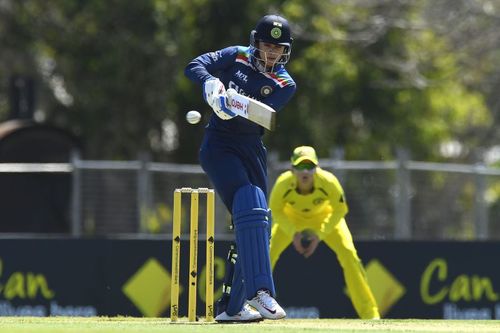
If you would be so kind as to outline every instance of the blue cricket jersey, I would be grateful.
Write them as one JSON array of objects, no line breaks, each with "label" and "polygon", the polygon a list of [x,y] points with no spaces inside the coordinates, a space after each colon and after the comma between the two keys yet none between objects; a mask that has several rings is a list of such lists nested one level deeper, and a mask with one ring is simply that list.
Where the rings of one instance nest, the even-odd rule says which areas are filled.
[{"label": "blue cricket jersey", "polygon": [[[229,120],[222,120],[216,114],[212,112],[199,153],[200,163],[203,169],[207,174],[229,211],[232,211],[234,193],[246,185],[254,185],[260,188],[267,195],[267,153],[261,139],[264,132],[264,128],[242,117],[237,116]],[[282,65],[275,73],[263,73],[257,70],[252,63],[250,56],[250,47],[236,46],[231,46],[218,51],[206,53],[196,58],[188,64],[185,70],[186,76],[201,85],[208,79],[216,77],[222,82],[227,89],[232,88],[241,94],[249,96],[279,110],[288,102],[295,92],[296,87],[295,83]]]},{"label": "blue cricket jersey", "polygon": [[[296,84],[283,66],[273,73],[263,73],[258,71],[250,60],[250,47],[238,46],[231,46],[220,50],[203,54],[191,61],[185,69],[185,75],[192,80],[202,85],[208,79],[216,77],[223,83],[226,89],[233,88],[239,93],[251,97],[264,103],[279,111],[292,97],[296,89]],[[262,135],[265,131],[261,126],[241,117],[236,117],[230,120],[222,120],[213,113],[206,128],[211,131],[223,132],[236,135]]]}]

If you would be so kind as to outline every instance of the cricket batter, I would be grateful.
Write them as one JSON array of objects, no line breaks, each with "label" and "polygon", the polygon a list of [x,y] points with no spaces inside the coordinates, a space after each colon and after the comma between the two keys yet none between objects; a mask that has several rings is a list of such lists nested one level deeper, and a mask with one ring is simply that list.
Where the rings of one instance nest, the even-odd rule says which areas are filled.
[{"label": "cricket batter", "polygon": [[270,207],[273,213],[273,222],[270,249],[271,264],[273,269],[281,253],[292,243],[297,251],[306,258],[310,257],[315,251],[319,243],[323,241],[335,252],[343,270],[346,284],[354,307],[360,318],[365,319],[380,319],[377,305],[366,279],[364,269],[356,251],[351,234],[344,218],[348,210],[342,186],[333,174],[320,168],[315,150],[309,146],[302,146],[295,149],[291,158],[292,168],[279,176],[271,192],[270,201]]},{"label": "cricket batter", "polygon": [[[237,258],[235,262],[232,286],[225,288],[226,296],[217,311],[216,320],[220,322],[235,321],[240,322],[284,318],[287,314],[275,300],[275,290],[269,255],[269,243],[271,223],[269,210],[267,204],[267,164],[266,150],[261,139],[264,132],[262,127],[242,117],[238,117],[229,109],[226,89],[233,88],[239,93],[249,96],[266,104],[278,111],[286,105],[296,91],[296,84],[286,70],[285,65],[290,57],[292,45],[291,31],[288,21],[279,15],[266,15],[259,20],[255,29],[250,33],[250,46],[232,46],[200,55],[189,63],[185,70],[186,76],[203,87],[203,98],[214,111],[206,128],[204,137],[199,153],[200,163],[227,208],[232,214],[232,221],[234,226]],[[236,258],[232,253],[227,257]]]}]

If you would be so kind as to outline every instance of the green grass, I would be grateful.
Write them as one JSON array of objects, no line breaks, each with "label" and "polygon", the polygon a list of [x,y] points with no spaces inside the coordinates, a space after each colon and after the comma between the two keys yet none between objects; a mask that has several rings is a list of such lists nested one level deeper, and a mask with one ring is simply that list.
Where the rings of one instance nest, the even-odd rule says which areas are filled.
[{"label": "green grass", "polygon": [[351,333],[366,332],[451,332],[455,333],[464,332],[500,332],[500,321],[494,320],[419,320],[415,319],[401,320],[381,320],[373,321],[350,319],[289,319],[276,321],[266,320],[260,323],[246,324],[219,324],[199,322],[190,324],[184,318],[178,323],[170,323],[169,319],[160,318],[100,317],[87,318],[73,317],[0,317],[0,333],[61,333],[71,332],[78,333],[91,333],[118,332],[122,333],[157,332],[167,333],[171,332],[180,333],[219,332],[236,333],[265,333],[284,332],[288,333],[305,332],[347,332]]}]

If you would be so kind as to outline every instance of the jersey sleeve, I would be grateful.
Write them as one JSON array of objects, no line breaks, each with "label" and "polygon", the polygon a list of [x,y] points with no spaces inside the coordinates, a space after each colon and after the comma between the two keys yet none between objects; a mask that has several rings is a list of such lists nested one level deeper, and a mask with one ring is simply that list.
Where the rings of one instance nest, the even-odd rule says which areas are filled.
[{"label": "jersey sleeve", "polygon": [[273,219],[273,225],[277,225],[281,229],[288,235],[293,237],[295,231],[295,227],[289,220],[287,216],[284,211],[285,206],[286,202],[285,198],[288,190],[289,192],[288,178],[287,173],[283,173],[285,174],[280,175],[277,180],[271,191],[270,200],[269,205],[272,213]]},{"label": "jersey sleeve", "polygon": [[215,77],[215,73],[231,66],[234,64],[239,49],[235,46],[231,46],[220,50],[203,54],[192,60],[185,68],[185,75],[191,80],[200,84],[201,85],[207,80]]},{"label": "jersey sleeve", "polygon": [[332,208],[332,212],[328,220],[322,223],[320,230],[319,236],[322,241],[327,235],[331,233],[333,229],[348,212],[348,206],[345,197],[343,189],[340,183],[336,177],[332,174],[328,172],[324,176],[325,187],[327,190],[329,200]]}]

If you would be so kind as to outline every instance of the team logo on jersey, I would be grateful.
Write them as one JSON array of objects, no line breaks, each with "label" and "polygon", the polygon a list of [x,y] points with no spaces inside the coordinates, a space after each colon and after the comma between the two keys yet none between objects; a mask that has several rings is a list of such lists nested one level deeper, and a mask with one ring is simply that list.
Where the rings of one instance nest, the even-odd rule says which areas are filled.
[{"label": "team logo on jersey", "polygon": [[273,90],[271,86],[263,86],[260,91],[261,95],[264,97],[265,97],[269,96],[272,92]]},{"label": "team logo on jersey", "polygon": [[324,199],[322,198],[317,198],[313,200],[313,204],[315,205],[319,205],[323,203],[324,201]]},{"label": "team logo on jersey", "polygon": [[271,36],[276,39],[279,39],[281,37],[282,33],[281,29],[279,27],[275,27],[271,29]]}]

